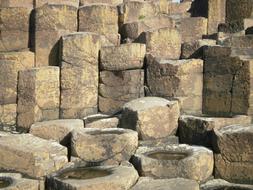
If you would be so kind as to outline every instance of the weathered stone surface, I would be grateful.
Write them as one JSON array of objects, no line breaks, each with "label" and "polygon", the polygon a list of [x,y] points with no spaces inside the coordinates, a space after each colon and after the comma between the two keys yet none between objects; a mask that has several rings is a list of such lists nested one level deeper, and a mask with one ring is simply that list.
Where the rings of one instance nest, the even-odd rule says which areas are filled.
[{"label": "weathered stone surface", "polygon": [[0,131],[11,131],[15,130],[16,126],[16,109],[17,105],[15,104],[6,104],[4,105],[0,105]]},{"label": "weathered stone surface", "polygon": [[123,165],[119,166],[107,166],[91,167],[87,168],[80,166],[76,166],[78,167],[73,166],[58,172],[48,177],[48,182],[49,190],[58,190],[60,186],[61,190],[70,190],[74,189],[87,190],[92,190],[96,189],[103,190],[117,190],[130,189],[136,182],[138,178],[138,173],[130,163],[128,167]]},{"label": "weathered stone surface", "polygon": [[30,129],[30,133],[35,136],[37,136],[44,139],[53,140],[57,141],[64,145],[70,144],[70,132],[75,129],[80,129],[84,128],[84,124],[82,120],[76,119],[65,119],[63,120],[53,120],[49,121],[39,122],[33,124]]},{"label": "weathered stone surface", "polygon": [[21,174],[17,173],[0,173],[0,185],[1,189],[12,190],[28,190],[26,189],[33,190],[39,190],[39,182],[38,180],[34,180],[25,178],[23,178]]},{"label": "weathered stone surface", "polygon": [[208,34],[212,34],[217,33],[218,29],[218,25],[221,23],[225,23],[226,17],[226,0],[209,0],[208,3]]},{"label": "weathered stone surface", "polygon": [[49,67],[45,67],[35,68],[31,69],[22,71],[19,72],[18,89],[17,122],[18,127],[24,130],[28,130],[32,124],[36,122],[57,119],[59,118],[60,87],[59,72],[59,67],[53,67],[47,66]]},{"label": "weathered stone surface", "polygon": [[17,90],[18,72],[23,70],[32,68],[34,65],[34,55],[32,52],[26,51],[21,51],[19,52],[6,52],[0,53],[0,105],[7,104],[16,104],[17,100]]},{"label": "weathered stone surface", "polygon": [[115,71],[131,69],[140,69],[143,67],[145,54],[146,52],[146,47],[144,44],[134,43],[131,43],[127,44],[123,44],[119,46],[112,46],[102,47],[100,51],[100,69],[105,70],[110,70]]},{"label": "weathered stone surface", "polygon": [[205,49],[204,79],[203,100],[203,112],[207,114],[219,116],[228,116],[242,114],[251,115],[253,110],[252,109],[252,90],[251,85],[252,77],[252,73],[251,69],[252,61],[251,59],[244,59],[237,56],[232,56],[232,49],[228,47],[210,46]]},{"label": "weathered stone surface", "polygon": [[248,126],[246,127],[238,125],[232,125],[223,128],[219,130],[215,130],[215,134],[213,140],[213,144],[215,155],[215,177],[224,179],[230,182],[239,183],[253,184],[253,175],[252,177],[253,169],[253,159],[252,155],[253,149],[253,140],[252,142],[253,134],[253,126]]},{"label": "weathered stone surface", "polygon": [[34,6],[33,0],[21,0],[23,1],[17,0],[0,0],[0,8],[16,7],[21,7],[28,8],[32,9]]},{"label": "weathered stone surface", "polygon": [[202,147],[190,146],[182,144],[180,145],[171,145],[152,147],[139,147],[133,157],[132,161],[138,171],[141,176],[145,176],[159,178],[175,178],[180,177],[188,179],[192,179],[199,182],[204,181],[209,178],[212,174],[213,170],[213,153],[209,149]]},{"label": "weathered stone surface", "polygon": [[177,60],[167,60],[159,58],[154,57],[150,55],[147,59],[148,59],[147,70],[147,83],[149,90],[150,95],[162,97],[170,99],[178,99],[181,107],[181,111],[185,113],[197,114],[202,113],[202,100],[203,78],[203,61],[199,59]]},{"label": "weathered stone surface", "polygon": [[89,32],[93,32],[98,34],[103,35],[108,38],[108,40],[114,44],[114,45],[118,45],[120,42],[120,37],[118,34],[118,14],[117,7],[112,5],[100,3],[96,3],[98,4],[87,4],[79,8],[78,14],[79,26],[79,31]]},{"label": "weathered stone surface", "polygon": [[234,48],[253,48],[253,35],[243,35],[237,36],[231,35],[233,36],[230,36],[226,38],[221,41],[218,41],[218,44],[221,45]]},{"label": "weathered stone surface", "polygon": [[116,5],[115,6],[120,4],[123,3],[123,0],[80,0],[80,6],[83,6],[89,4],[94,4],[103,3],[112,5]]},{"label": "weathered stone surface", "polygon": [[215,180],[211,180],[205,183],[200,185],[200,189],[203,190],[218,190],[216,189],[223,190],[253,190],[253,185],[248,185],[238,184],[230,183],[224,180],[220,179],[213,179]]},{"label": "weathered stone surface", "polygon": [[0,167],[1,169],[18,171],[19,172],[26,174],[31,177],[35,177],[38,178],[46,175],[58,170],[62,167],[68,162],[67,157],[67,148],[64,147],[55,142],[48,141],[28,134],[19,134],[16,135],[1,136],[0,141]]},{"label": "weathered stone surface", "polygon": [[206,39],[201,39],[199,40],[198,40],[190,42],[186,42],[182,44],[181,53],[181,59],[193,59],[193,58],[197,59],[201,59],[205,58],[203,57],[204,51],[203,53],[204,47],[208,46],[212,46],[216,45],[216,40]]},{"label": "weathered stone surface", "polygon": [[203,38],[201,37],[207,34],[207,19],[203,17],[190,17],[188,18],[183,18],[179,21],[180,23],[177,27],[182,37],[182,43],[185,42],[190,42]]},{"label": "weathered stone surface", "polygon": [[31,10],[31,8],[19,7],[9,7],[7,8],[0,8],[0,18],[1,22],[0,29],[1,34],[0,45],[0,51],[11,51],[28,48],[29,40],[29,22]]},{"label": "weathered stone surface", "polygon": [[118,164],[124,161],[128,161],[134,153],[137,148],[138,144],[138,136],[136,132],[131,130],[121,129],[93,129],[87,128],[85,129],[72,131],[71,146],[72,156],[76,156],[80,158],[88,164],[90,163],[105,164]]},{"label": "weathered stone surface", "polygon": [[171,27],[167,27],[165,28],[157,29],[146,31],[140,34],[141,35],[137,38],[135,42],[143,43],[146,44],[146,51],[154,56],[161,57],[169,59],[179,59],[181,52],[181,36],[178,30],[170,28]]},{"label": "weathered stone surface", "polygon": [[179,138],[176,136],[167,136],[169,137],[158,139],[146,140],[142,141],[144,140],[139,140],[139,146],[159,146],[167,144],[179,144]]},{"label": "weathered stone surface", "polygon": [[189,17],[191,16],[190,11],[192,3],[191,1],[184,1],[179,3],[172,2],[168,2],[168,14],[171,16]]},{"label": "weathered stone surface", "polygon": [[98,57],[100,45],[100,36],[96,34],[92,33],[87,33],[80,32],[71,34],[62,37],[61,44],[62,44],[61,51],[61,94],[60,117],[65,119],[74,118],[82,118],[90,114],[97,113],[98,79]]},{"label": "weathered stone surface", "polygon": [[35,0],[35,7],[37,8],[42,6],[46,4],[62,5],[64,5],[76,7],[78,8],[79,4],[79,0]]},{"label": "weathered stone surface", "polygon": [[114,114],[120,111],[125,103],[134,99],[145,96],[144,95],[144,71],[139,69],[139,70],[114,71],[104,71],[100,72],[99,96],[99,110],[104,113]]},{"label": "weathered stone surface", "polygon": [[129,40],[131,41],[136,40],[141,33],[152,29],[157,29],[165,27],[175,28],[175,22],[171,17],[162,15],[158,15],[150,18],[145,18],[137,21],[131,22],[126,23],[121,26],[120,29],[121,38],[124,40]]},{"label": "weathered stone surface", "polygon": [[197,182],[193,180],[185,179],[181,178],[169,179],[154,179],[147,177],[140,177],[137,183],[131,190],[172,190],[199,190],[199,186]]},{"label": "weathered stone surface", "polygon": [[176,101],[169,101],[165,99],[156,97],[146,97],[142,98],[136,99],[129,102],[124,105],[123,110],[122,116],[120,122],[120,127],[132,129],[137,131],[140,139],[145,140],[164,138],[171,135],[175,134],[177,129],[178,123],[179,114],[180,114],[178,102]]},{"label": "weathered stone surface", "polygon": [[236,116],[230,118],[214,117],[206,117],[208,116],[199,117],[188,115],[182,115],[179,119],[179,135],[180,143],[199,145],[208,147],[212,147],[212,141],[213,129],[217,130],[229,125],[236,124],[247,125],[251,123],[251,117],[242,115]]},{"label": "weathered stone surface", "polygon": [[62,5],[45,4],[45,5],[35,9],[35,44],[36,66],[59,65],[59,45],[58,41],[62,35],[66,35],[68,33],[77,31],[77,8],[72,6]]},{"label": "weathered stone surface", "polygon": [[89,123],[85,125],[85,128],[101,128],[99,129],[108,128],[117,128],[119,123],[119,119],[116,117],[110,117],[112,118],[108,118],[100,119],[96,121]]}]

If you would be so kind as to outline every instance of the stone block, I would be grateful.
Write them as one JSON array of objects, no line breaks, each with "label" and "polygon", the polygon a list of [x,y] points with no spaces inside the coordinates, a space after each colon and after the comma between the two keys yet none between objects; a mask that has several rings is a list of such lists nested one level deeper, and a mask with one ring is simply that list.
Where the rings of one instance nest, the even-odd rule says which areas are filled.
[{"label": "stone block", "polygon": [[0,8],[18,7],[28,8],[33,9],[34,7],[34,0],[21,0],[23,1],[17,0],[0,0]]},{"label": "stone block", "polygon": [[97,128],[101,129],[110,128],[117,128],[119,123],[119,119],[116,117],[110,117],[112,118],[108,118],[100,119],[96,121],[91,122],[85,125],[85,128]]},{"label": "stone block", "polygon": [[200,189],[203,190],[211,190],[222,189],[226,189],[243,190],[251,190],[253,189],[253,185],[249,185],[241,184],[230,183],[224,180],[220,179],[215,179],[208,181],[205,183],[200,185]]},{"label": "stone block", "polygon": [[142,98],[136,99],[125,104],[123,108],[122,116],[120,120],[120,127],[135,130],[139,133],[139,139],[143,140],[147,140],[165,138],[176,133],[178,125],[178,120],[180,112],[179,110],[179,106],[177,101],[169,101],[165,99],[156,97],[146,97]]},{"label": "stone block", "polygon": [[33,123],[43,121],[57,119],[59,118],[60,91],[59,68],[57,67],[53,67],[47,66],[49,67],[43,67],[31,69],[19,72],[18,89],[17,122],[18,127],[22,130],[28,130]]},{"label": "stone block", "polygon": [[72,6],[78,8],[79,4],[79,0],[35,0],[35,7],[37,8],[42,6],[46,4],[62,5]]},{"label": "stone block", "polygon": [[17,105],[15,104],[6,104],[4,105],[0,105],[0,131],[15,131],[16,127],[16,111]]},{"label": "stone block", "polygon": [[190,1],[185,1],[178,3],[172,2],[168,2],[168,14],[171,16],[188,17],[190,17],[191,16],[190,11],[192,4],[192,2]]},{"label": "stone block", "polygon": [[120,4],[123,3],[123,0],[80,0],[80,6],[83,6],[89,4],[96,4],[101,3],[106,4],[115,5],[115,6]]}]

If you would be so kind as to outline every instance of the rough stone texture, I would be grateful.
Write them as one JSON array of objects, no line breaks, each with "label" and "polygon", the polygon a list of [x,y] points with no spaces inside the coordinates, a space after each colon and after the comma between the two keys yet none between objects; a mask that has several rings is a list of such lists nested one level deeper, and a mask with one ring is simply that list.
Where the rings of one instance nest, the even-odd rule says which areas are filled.
[{"label": "rough stone texture", "polygon": [[1,22],[0,29],[1,34],[0,45],[0,51],[11,51],[28,48],[29,42],[29,22],[31,10],[31,8],[21,7],[9,7],[7,8],[0,8],[0,18]]},{"label": "rough stone texture", "polygon": [[236,124],[247,125],[251,123],[251,117],[242,115],[229,118],[225,118],[219,117],[218,118],[212,117],[202,116],[204,117],[199,117],[188,115],[182,115],[179,120],[179,135],[180,143],[190,144],[204,146],[212,148],[212,141],[213,129],[217,130],[229,125]]},{"label": "rough stone texture", "polygon": [[87,33],[80,32],[71,34],[62,37],[61,44],[62,44],[61,51],[61,94],[60,117],[65,119],[74,118],[82,118],[90,114],[97,113],[98,75],[98,57],[100,45],[100,36],[96,34],[92,33]]},{"label": "rough stone texture", "polygon": [[36,66],[59,65],[59,40],[62,35],[66,35],[68,33],[77,31],[77,8],[72,6],[62,5],[45,4],[45,5],[35,9],[35,48],[36,62]]},{"label": "rough stone texture", "polygon": [[48,141],[28,134],[19,134],[17,135],[1,136],[0,141],[0,169],[13,170],[29,175],[28,176],[37,178],[42,177],[50,173],[58,170],[62,167],[68,162],[67,157],[67,148],[64,147],[55,142]]},{"label": "rough stone texture", "polygon": [[17,0],[0,0],[0,8],[16,7],[21,7],[28,8],[32,9],[34,6],[33,0],[21,0],[23,1]]},{"label": "rough stone texture", "polygon": [[38,180],[34,180],[25,178],[23,178],[21,174],[17,173],[0,173],[0,180],[5,180],[10,182],[9,186],[1,189],[10,190],[39,190],[39,182]]},{"label": "rough stone texture", "polygon": [[100,69],[103,70],[108,70],[117,71],[131,69],[140,69],[143,67],[145,54],[146,52],[146,47],[144,44],[134,43],[131,43],[127,44],[123,44],[119,46],[112,46],[102,47],[100,51]]},{"label": "rough stone texture", "polygon": [[138,144],[138,136],[136,132],[131,130],[121,129],[93,129],[87,128],[85,129],[72,131],[71,146],[72,156],[76,156],[80,158],[88,164],[92,163],[96,163],[97,165],[104,164],[110,165],[111,164],[118,164],[124,161],[128,161],[135,152],[137,148]]},{"label": "rough stone texture", "polygon": [[253,175],[252,177],[253,169],[253,159],[252,155],[253,149],[253,140],[252,142],[253,134],[253,126],[251,125],[246,127],[238,125],[232,125],[223,128],[220,130],[215,130],[215,134],[213,140],[213,144],[215,155],[215,177],[224,179],[230,182],[238,183],[253,184]]},{"label": "rough stone texture", "polygon": [[104,71],[100,72],[99,96],[99,110],[104,113],[114,114],[120,111],[125,103],[134,99],[145,96],[144,95],[144,71],[139,69],[139,70],[114,71]]},{"label": "rough stone texture", "polygon": [[32,68],[34,65],[34,55],[32,52],[26,51],[22,51],[18,52],[6,52],[0,53],[0,105],[9,104],[16,104],[17,100],[17,88],[18,76],[18,72],[23,70]]},{"label": "rough stone texture", "polygon": [[180,24],[177,26],[180,33],[182,37],[182,43],[185,42],[190,42],[203,38],[201,37],[207,34],[207,19],[203,17],[191,17],[189,18],[183,18],[180,20]]},{"label": "rough stone texture", "polygon": [[236,48],[241,48],[245,49],[246,48],[251,48],[252,50],[253,46],[253,35],[243,35],[235,36],[233,35],[223,39],[222,41],[218,41],[218,44],[229,47]]},{"label": "rough stone texture", "polygon": [[116,5],[115,6],[120,4],[123,3],[123,0],[80,0],[80,6],[83,6],[88,4],[92,4],[95,3],[93,4],[103,3],[112,5]]},{"label": "rough stone texture", "polygon": [[177,60],[167,60],[150,56],[148,56],[147,73],[147,83],[149,90],[150,95],[162,97],[170,99],[178,99],[180,104],[181,110],[182,112],[190,114],[197,114],[202,113],[202,100],[203,78],[203,61],[199,59]]},{"label": "rough stone texture", "polygon": [[143,43],[146,44],[146,51],[154,56],[159,57],[161,57],[169,59],[179,59],[181,52],[181,36],[178,30],[170,28],[171,27],[165,27],[167,28],[155,29],[154,29],[141,33],[137,40],[135,42]]},{"label": "rough stone texture", "polygon": [[75,129],[80,129],[84,128],[84,124],[82,120],[76,119],[66,119],[62,120],[52,120],[50,121],[38,122],[32,125],[30,129],[30,133],[35,136],[37,136],[44,139],[53,140],[59,142],[64,145],[68,145],[70,142],[70,132]]},{"label": "rough stone texture", "polygon": [[79,26],[79,31],[92,32],[102,35],[103,35],[108,38],[109,41],[115,45],[118,45],[120,41],[120,37],[118,34],[118,14],[117,7],[112,5],[100,3],[96,3],[98,4],[88,4],[83,6],[79,8],[78,14]]},{"label": "rough stone texture", "polygon": [[16,111],[17,105],[15,104],[6,104],[4,105],[0,105],[0,131],[14,131],[16,128]]},{"label": "rough stone texture", "polygon": [[251,86],[252,76],[251,65],[253,64],[252,60],[240,58],[239,56],[232,56],[232,49],[228,47],[211,46],[206,48],[205,49],[204,79],[203,100],[203,112],[207,114],[219,116],[228,116],[241,114],[252,115],[252,90]]},{"label": "rough stone texture", "polygon": [[[121,190],[130,189],[136,182],[138,178],[138,174],[132,165],[129,164],[128,166],[123,165],[119,166],[103,166],[87,168],[86,169],[94,170],[96,171],[109,172],[109,174],[108,175],[96,178],[84,179],[75,180],[66,178],[63,177],[70,175],[68,176],[74,175],[75,170],[83,171],[81,170],[85,171],[85,167],[79,166],[76,167],[74,166],[68,168],[59,172],[48,177],[49,190],[58,190],[60,186],[61,190],[70,190],[74,189],[87,190],[92,190],[96,189],[103,190]],[[60,177],[63,176],[62,178]]]},{"label": "rough stone texture", "polygon": [[149,146],[147,147],[154,146],[161,146],[167,144],[179,144],[179,138],[176,136],[167,136],[169,137],[158,139],[146,140],[142,141],[144,140],[139,140],[139,146]]},{"label": "rough stone texture", "polygon": [[[132,159],[133,163],[141,176],[153,177],[158,178],[175,178],[180,177],[188,179],[192,179],[199,182],[207,180],[212,174],[213,170],[213,154],[210,150],[203,147],[191,146],[180,144],[182,145],[170,145],[151,147],[139,147],[136,152]],[[154,157],[150,156],[154,153],[159,153],[165,156],[158,157]],[[169,153],[168,158],[166,158],[166,153]]]},{"label": "rough stone texture", "polygon": [[225,23],[226,17],[226,0],[209,0],[208,3],[208,34],[210,35],[216,33],[217,33],[218,29],[218,25],[221,23]]},{"label": "rough stone texture", "polygon": [[136,21],[123,24],[120,28],[120,32],[122,40],[128,40],[132,41],[136,40],[141,33],[152,29],[157,29],[165,27],[175,28],[175,21],[170,17],[163,15],[159,15],[150,18],[146,18]]},{"label": "rough stone texture", "polygon": [[131,190],[172,190],[199,190],[199,186],[197,182],[193,180],[185,179],[181,178],[169,179],[154,179],[147,177],[140,177],[137,183]]},{"label": "rough stone texture", "polygon": [[19,72],[18,89],[17,122],[18,127],[24,130],[28,130],[32,124],[36,122],[57,119],[59,118],[59,109],[60,93],[59,68],[57,67],[47,66],[49,67],[45,67],[35,68]]},{"label": "rough stone texture", "polygon": [[79,4],[79,0],[35,0],[35,7],[37,7],[37,8],[42,6],[46,4],[62,5],[64,5],[76,7],[78,8]]},{"label": "rough stone texture", "polygon": [[85,128],[98,128],[102,129],[107,128],[117,128],[119,123],[119,119],[116,117],[110,117],[112,118],[108,118],[100,119],[96,121],[90,122],[92,123],[85,124]]},{"label": "rough stone texture", "polygon": [[253,190],[253,185],[248,185],[238,184],[230,183],[224,180],[220,179],[213,179],[215,180],[211,180],[205,183],[200,185],[200,189],[203,190],[218,190],[216,189],[225,190]]},{"label": "rough stone texture", "polygon": [[190,13],[191,5],[192,7],[192,2],[190,1],[185,1],[178,3],[172,2],[168,2],[168,14],[171,16],[186,17],[190,17],[191,14]]},{"label": "rough stone texture", "polygon": [[186,42],[182,44],[181,53],[181,59],[201,59],[205,58],[203,57],[204,51],[203,53],[204,47],[208,46],[212,46],[216,45],[216,40],[206,39],[201,39],[199,40],[198,40],[190,42]]},{"label": "rough stone texture", "polygon": [[171,135],[175,134],[177,129],[178,123],[179,114],[180,114],[178,103],[177,101],[169,101],[165,99],[156,97],[143,97],[145,98],[140,98],[129,102],[124,105],[122,115],[120,122],[120,127],[132,129],[137,131],[140,139],[145,140],[164,138]]}]

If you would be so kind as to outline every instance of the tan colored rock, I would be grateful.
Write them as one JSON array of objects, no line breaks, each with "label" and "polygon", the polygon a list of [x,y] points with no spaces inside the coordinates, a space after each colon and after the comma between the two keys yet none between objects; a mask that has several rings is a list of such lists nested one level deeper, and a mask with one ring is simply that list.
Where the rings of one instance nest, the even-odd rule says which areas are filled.
[{"label": "tan colored rock", "polygon": [[137,183],[131,190],[172,190],[199,190],[199,186],[197,182],[193,180],[185,179],[181,178],[167,179],[155,179],[148,177],[140,177]]},{"label": "tan colored rock", "polygon": [[3,105],[0,105],[0,132],[1,130],[6,131],[14,131],[16,128],[16,109],[17,105],[15,104],[7,104]]},{"label": "tan colored rock", "polygon": [[226,0],[209,0],[208,3],[208,34],[210,35],[216,33],[217,33],[218,29],[218,25],[221,23],[225,23],[226,17]]},{"label": "tan colored rock", "polygon": [[146,44],[146,49],[147,53],[149,53],[155,56],[170,59],[179,59],[181,52],[181,36],[178,30],[170,28],[171,27],[168,27],[164,28],[146,31],[141,34],[140,35],[136,41],[137,42]]},{"label": "tan colored rock", "polygon": [[55,120],[40,122],[34,123],[31,127],[29,133],[30,133],[35,136],[45,139],[50,140],[54,140],[62,144],[62,145],[66,145],[70,144],[70,132],[75,129],[80,129],[84,128],[84,124],[82,120],[76,119],[66,119],[62,120]]},{"label": "tan colored rock", "polygon": [[126,23],[121,26],[120,29],[121,38],[124,40],[129,40],[133,41],[136,40],[141,33],[152,29],[157,29],[165,27],[175,28],[175,22],[171,17],[163,15],[160,15],[149,18],[145,18],[137,21],[131,22]]},{"label": "tan colored rock", "polygon": [[144,44],[134,43],[130,43],[128,44],[123,44],[119,46],[110,46],[101,48],[100,53],[100,69],[104,70],[108,70],[117,71],[131,69],[140,69],[143,67],[146,50],[146,46]]},{"label": "tan colored rock", "polygon": [[125,103],[131,100],[144,96],[144,71],[139,69],[137,70],[115,71],[104,71],[100,72],[99,96],[99,110],[103,113],[113,114],[119,112],[122,108]]},{"label": "tan colored rock", "polygon": [[210,148],[212,148],[212,142],[213,130],[218,130],[226,126],[234,124],[247,125],[251,124],[251,117],[242,115],[235,116],[230,118],[216,117],[218,118],[205,116],[200,117],[188,115],[182,115],[179,119],[179,133],[180,143],[190,144],[209,147]]},{"label": "tan colored rock", "polygon": [[132,129],[137,131],[141,140],[147,140],[163,138],[167,137],[176,133],[177,128],[178,124],[177,124],[180,112],[179,110],[179,106],[177,101],[169,101],[165,99],[156,97],[146,97],[142,98],[136,99],[129,102],[124,105],[122,115],[120,122],[120,127]]},{"label": "tan colored rock", "polygon": [[204,53],[204,48],[207,46],[212,46],[216,45],[216,40],[206,39],[201,39],[199,40],[198,40],[190,42],[186,42],[182,44],[181,53],[181,59],[194,59],[192,58],[199,59],[204,59],[203,55]]},{"label": "tan colored rock", "polygon": [[61,94],[60,117],[65,119],[76,118],[82,118],[88,115],[97,113],[98,95],[98,58],[100,45],[100,36],[96,34],[92,33],[87,33],[80,32],[71,34],[62,37],[61,44]]},{"label": "tan colored rock", "polygon": [[57,119],[59,118],[60,91],[59,68],[57,67],[53,67],[47,66],[49,67],[45,67],[35,68],[19,72],[18,91],[17,119],[17,123],[18,127],[22,130],[28,130],[33,123],[43,121]]},{"label": "tan colored rock", "polygon": [[116,5],[115,6],[120,4],[123,3],[123,0],[80,0],[80,6],[83,6],[89,4],[94,4],[103,3],[112,5]]},{"label": "tan colored rock", "polygon": [[35,7],[37,8],[42,6],[46,4],[62,5],[64,5],[76,7],[78,8],[79,4],[79,0],[35,0]]},{"label": "tan colored rock", "polygon": [[33,136],[29,134],[19,134],[17,135],[2,136],[0,139],[0,158],[1,156],[0,164],[0,168],[7,170],[12,170],[20,172],[26,174],[31,177],[37,178],[42,177],[53,172],[58,170],[64,166],[68,162],[67,157],[67,148],[64,147],[55,142],[49,141]]},{"label": "tan colored rock", "polygon": [[224,180],[220,179],[214,179],[212,180],[211,180],[205,183],[200,185],[201,190],[215,190],[220,189],[237,190],[253,190],[253,185],[248,185],[238,184],[230,183]]},{"label": "tan colored rock", "polygon": [[132,159],[132,162],[138,171],[141,176],[153,177],[158,178],[183,178],[195,180],[199,182],[205,181],[212,175],[214,163],[213,158],[213,153],[209,149],[202,147],[186,145],[183,144],[179,145],[171,145],[151,147],[139,147],[136,152]]},{"label": "tan colored rock", "polygon": [[18,52],[4,52],[0,53],[0,105],[7,104],[16,104],[17,98],[17,92],[18,72],[20,71],[34,67],[34,55],[32,52],[26,51],[22,51]]},{"label": "tan colored rock", "polygon": [[222,41],[218,41],[218,45],[219,44],[223,46],[226,46],[236,48],[243,48],[244,52],[246,48],[252,49],[253,47],[252,42],[253,44],[253,35],[242,35],[234,36],[236,35],[231,35],[229,36],[228,37],[223,39]]},{"label": "tan colored rock", "polygon": [[84,126],[87,128],[98,128],[102,129],[107,128],[117,128],[119,123],[119,119],[116,117],[111,117],[113,118],[108,118],[100,119],[96,121],[89,123]]},{"label": "tan colored rock", "polygon": [[179,144],[179,138],[176,136],[172,136],[174,135],[163,138],[158,139],[146,140],[139,140],[139,146],[149,146],[147,147],[154,146],[161,146],[167,144],[165,145],[170,144]]},{"label": "tan colored rock", "polygon": [[[106,166],[92,167],[86,168],[81,165],[79,166],[73,166],[60,171],[48,177],[49,190],[58,190],[58,187],[61,187],[61,190],[69,190],[73,189],[92,190],[96,189],[103,190],[117,190],[130,189],[136,182],[138,178],[138,173],[130,163],[128,166],[123,165],[119,166]],[[72,180],[77,179],[79,180]]]},{"label": "tan colored rock", "polygon": [[78,14],[79,26],[79,31],[88,32],[93,32],[98,34],[103,35],[108,38],[109,41],[115,45],[118,45],[120,42],[120,37],[118,34],[118,14],[117,7],[112,5],[100,3],[96,3],[98,4],[87,4],[79,8]]},{"label": "tan colored rock", "polygon": [[16,51],[16,50],[28,48],[29,42],[29,22],[30,18],[31,8],[21,7],[9,7],[5,8],[0,8],[0,17],[1,21],[0,30],[1,34],[0,45],[0,51]]},{"label": "tan colored rock", "polygon": [[185,1],[178,3],[172,2],[168,2],[168,14],[171,16],[189,17],[191,16],[190,11],[192,4],[192,2],[190,1]]},{"label": "tan colored rock", "polygon": [[36,17],[35,20],[35,44],[36,66],[59,65],[59,45],[58,40],[59,42],[61,36],[73,32],[77,31],[77,8],[72,6],[62,5],[45,4],[45,5],[35,9],[35,13]]},{"label": "tan colored rock", "polygon": [[238,183],[253,184],[253,175],[252,177],[253,169],[253,165],[252,163],[253,159],[252,155],[253,143],[252,139],[253,137],[253,126],[251,125],[246,127],[238,125],[232,125],[223,128],[219,130],[215,130],[215,134],[213,139],[213,143],[215,155],[215,177],[224,179],[230,182]]},{"label": "tan colored rock", "polygon": [[33,9],[34,5],[34,4],[33,0],[21,0],[23,1],[17,0],[0,0],[0,8],[16,7],[21,7]]},{"label": "tan colored rock", "polygon": [[138,144],[138,136],[136,132],[131,130],[112,128],[114,129],[97,129],[85,128],[87,129],[76,130],[72,131],[71,146],[72,155],[80,158],[84,161],[88,163],[107,164],[107,165],[114,164],[118,164],[124,161],[128,161],[134,153],[137,148]]},{"label": "tan colored rock", "polygon": [[39,190],[39,182],[40,181],[26,178],[23,178],[21,174],[17,173],[0,173],[0,186],[2,189],[11,190],[28,190],[26,189],[33,190]]},{"label": "tan colored rock", "polygon": [[181,111],[185,113],[198,114],[202,113],[202,100],[203,78],[203,61],[199,59],[173,60],[167,60],[150,56],[148,56],[147,73],[147,83],[149,90],[150,95],[162,97],[170,99],[178,99],[181,107]]},{"label": "tan colored rock", "polygon": [[178,29],[182,37],[182,43],[185,42],[190,42],[201,39],[205,35],[207,35],[207,19],[203,17],[190,17],[188,18],[183,18],[180,20],[180,24],[178,24]]}]

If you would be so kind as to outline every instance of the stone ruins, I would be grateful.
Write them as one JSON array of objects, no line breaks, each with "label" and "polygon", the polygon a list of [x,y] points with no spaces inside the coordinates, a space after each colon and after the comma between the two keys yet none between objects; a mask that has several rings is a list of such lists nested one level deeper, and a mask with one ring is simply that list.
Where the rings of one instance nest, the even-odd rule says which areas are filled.
[{"label": "stone ruins", "polygon": [[0,189],[7,190],[253,190],[253,126],[252,122],[253,110],[253,0],[181,0],[177,3],[173,0],[0,0]]}]

